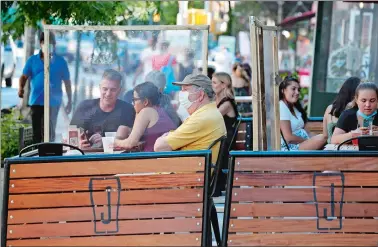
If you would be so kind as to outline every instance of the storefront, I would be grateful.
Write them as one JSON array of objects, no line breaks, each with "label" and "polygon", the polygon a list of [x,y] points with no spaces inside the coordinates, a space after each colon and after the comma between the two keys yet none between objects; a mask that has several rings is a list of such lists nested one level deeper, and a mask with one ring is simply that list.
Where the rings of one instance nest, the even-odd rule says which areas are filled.
[{"label": "storefront", "polygon": [[358,76],[364,81],[369,81],[377,83],[378,63],[378,3],[370,2],[347,2],[343,1],[327,2],[319,2],[318,8],[317,23],[315,38],[315,50],[310,103],[310,115],[315,117],[318,116],[323,116],[326,107],[332,102],[344,81],[351,76]]}]

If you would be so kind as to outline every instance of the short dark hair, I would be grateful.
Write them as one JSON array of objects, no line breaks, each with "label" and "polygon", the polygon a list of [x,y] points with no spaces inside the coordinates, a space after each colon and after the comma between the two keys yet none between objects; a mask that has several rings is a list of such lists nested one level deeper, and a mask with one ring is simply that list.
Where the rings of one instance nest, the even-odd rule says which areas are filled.
[{"label": "short dark hair", "polygon": [[122,74],[117,71],[113,69],[106,69],[103,74],[102,79],[104,79],[104,78],[112,81],[116,81],[119,82],[119,86],[122,87],[123,85],[123,78]]},{"label": "short dark hair", "polygon": [[[49,40],[51,44],[56,44],[55,36],[54,34],[50,32]],[[39,39],[40,43],[41,43],[43,42],[44,44],[44,32],[41,32]]]}]

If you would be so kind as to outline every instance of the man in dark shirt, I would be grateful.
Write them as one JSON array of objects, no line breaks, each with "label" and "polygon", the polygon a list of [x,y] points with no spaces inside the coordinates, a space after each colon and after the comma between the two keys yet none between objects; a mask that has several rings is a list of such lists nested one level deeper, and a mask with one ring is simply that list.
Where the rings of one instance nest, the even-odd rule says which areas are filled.
[{"label": "man in dark shirt", "polygon": [[70,124],[84,129],[84,132],[81,136],[81,147],[102,146],[102,138],[105,132],[117,132],[117,136],[125,138],[128,136],[133,125],[135,117],[135,111],[132,105],[118,99],[121,90],[122,76],[119,72],[109,69],[104,72],[100,85],[100,99],[93,99],[85,100],[80,103],[73,116]]}]

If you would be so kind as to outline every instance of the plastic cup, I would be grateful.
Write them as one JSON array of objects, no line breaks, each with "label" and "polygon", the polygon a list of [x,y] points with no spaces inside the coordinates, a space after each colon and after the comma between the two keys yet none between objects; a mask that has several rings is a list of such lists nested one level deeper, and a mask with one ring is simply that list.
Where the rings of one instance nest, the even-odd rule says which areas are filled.
[{"label": "plastic cup", "polygon": [[103,145],[104,153],[108,153],[110,154],[114,153],[114,139],[116,138],[112,137],[102,137],[102,141]]},{"label": "plastic cup", "polygon": [[[68,139],[68,134],[69,133],[65,132],[61,134],[61,142],[65,144],[68,144],[69,140],[68,142],[69,137]],[[70,148],[66,146],[64,146],[63,149],[65,150],[69,150]]]},{"label": "plastic cup", "polygon": [[105,137],[116,137],[116,133],[118,132],[105,132]]}]

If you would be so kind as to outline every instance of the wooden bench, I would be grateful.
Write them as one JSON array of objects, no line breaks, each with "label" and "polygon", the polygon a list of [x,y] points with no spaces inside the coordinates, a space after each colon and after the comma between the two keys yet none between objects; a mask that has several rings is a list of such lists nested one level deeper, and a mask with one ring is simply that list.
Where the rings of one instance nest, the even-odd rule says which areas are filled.
[{"label": "wooden bench", "polygon": [[306,124],[306,129],[313,134],[322,134],[323,132],[323,117],[309,117],[308,122]]},{"label": "wooden bench", "polygon": [[[245,117],[237,119],[242,121],[241,122],[239,126],[237,135],[236,139],[235,150],[252,150],[253,148],[252,144],[253,142],[253,118],[251,117]],[[323,119],[322,117],[310,117],[307,123],[306,124],[306,129],[313,134],[321,134],[323,131],[323,127],[322,123]]]},{"label": "wooden bench", "polygon": [[143,153],[112,155],[97,155],[7,159],[5,168],[2,230],[2,246],[173,246],[208,246],[211,239],[209,220],[209,188],[211,172],[211,151],[188,151],[182,152]]},{"label": "wooden bench", "polygon": [[230,162],[223,228],[222,246],[378,246],[378,152],[360,152],[356,153],[346,152],[248,152],[235,151],[230,153]]}]

